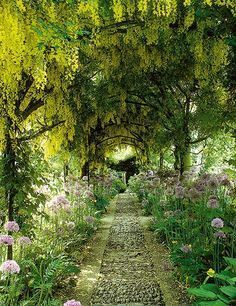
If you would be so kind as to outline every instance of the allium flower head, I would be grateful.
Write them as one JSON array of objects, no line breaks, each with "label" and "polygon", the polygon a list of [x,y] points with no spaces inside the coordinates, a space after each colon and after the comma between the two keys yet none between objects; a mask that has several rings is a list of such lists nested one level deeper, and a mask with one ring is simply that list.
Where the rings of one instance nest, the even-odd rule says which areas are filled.
[{"label": "allium flower head", "polygon": [[224,224],[223,220],[219,218],[214,218],[211,222],[211,226],[215,228],[223,228]]},{"label": "allium flower head", "polygon": [[194,187],[190,189],[189,188],[188,194],[189,198],[194,201],[195,200],[199,199],[201,196],[201,192],[195,188]]},{"label": "allium flower head", "polygon": [[16,261],[12,260],[8,260],[4,262],[3,262],[1,266],[0,267],[0,271],[4,273],[15,274],[13,273],[18,273],[20,272],[20,268],[18,264],[17,265]]},{"label": "allium flower head", "polygon": [[17,240],[19,244],[23,246],[30,245],[32,243],[29,237],[24,236],[22,237],[21,237]]},{"label": "allium flower head", "polygon": [[218,238],[225,239],[226,238],[226,234],[222,231],[217,231],[219,232],[215,232],[214,235],[217,239]]},{"label": "allium flower head", "polygon": [[95,200],[95,197],[93,192],[89,189],[84,192],[84,196],[92,200]]},{"label": "allium flower head", "polygon": [[51,201],[48,206],[50,210],[54,212],[55,213],[61,210],[68,211],[72,210],[71,209],[71,206],[69,201],[68,201],[64,195],[57,195],[59,196],[55,196]]},{"label": "allium flower head", "polygon": [[75,223],[72,221],[68,222],[66,224],[69,229],[73,230],[75,227]]},{"label": "allium flower head", "polygon": [[18,223],[14,221],[8,221],[6,224],[5,222],[4,229],[10,232],[18,232],[20,229]]},{"label": "allium flower head", "polygon": [[190,245],[183,245],[180,249],[183,253],[187,253],[186,254],[191,252],[192,250],[192,246]]},{"label": "allium flower head", "polygon": [[64,306],[82,306],[80,302],[75,300],[68,300],[65,304],[64,302]]},{"label": "allium flower head", "polygon": [[84,218],[87,223],[91,224],[95,223],[93,222],[95,221],[93,216],[87,216]]},{"label": "allium flower head", "polygon": [[147,172],[147,176],[154,176],[154,172],[152,170],[148,170]]},{"label": "allium flower head", "polygon": [[224,174],[220,176],[219,175],[218,179],[220,183],[220,185],[225,186],[230,186],[231,184],[229,179],[228,178],[227,174]]},{"label": "allium flower head", "polygon": [[209,188],[213,188],[213,189],[218,187],[219,185],[219,181],[217,177],[216,176],[212,176],[207,180],[207,184]]},{"label": "allium flower head", "polygon": [[9,235],[0,235],[0,245],[13,245],[14,241],[13,237]]},{"label": "allium flower head", "polygon": [[176,198],[180,198],[180,199],[184,198],[185,192],[185,188],[179,185],[178,184],[175,188],[175,194]]},{"label": "allium flower head", "polygon": [[208,208],[212,208],[212,209],[220,207],[219,206],[217,199],[212,197],[212,198],[209,199],[207,205]]}]

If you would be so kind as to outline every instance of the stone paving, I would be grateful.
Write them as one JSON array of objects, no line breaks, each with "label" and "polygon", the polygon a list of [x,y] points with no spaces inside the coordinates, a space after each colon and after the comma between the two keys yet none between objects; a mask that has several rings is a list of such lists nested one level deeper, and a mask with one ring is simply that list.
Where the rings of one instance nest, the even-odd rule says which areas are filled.
[{"label": "stone paving", "polygon": [[130,306],[164,306],[162,294],[156,276],[154,267],[151,256],[145,245],[145,241],[142,227],[139,223],[138,214],[138,202],[131,196],[125,194],[119,196],[117,203],[114,222],[111,227],[107,244],[103,258],[99,279],[97,285],[94,290],[92,297],[91,305],[96,306],[112,306],[116,305],[123,306],[123,305]]}]

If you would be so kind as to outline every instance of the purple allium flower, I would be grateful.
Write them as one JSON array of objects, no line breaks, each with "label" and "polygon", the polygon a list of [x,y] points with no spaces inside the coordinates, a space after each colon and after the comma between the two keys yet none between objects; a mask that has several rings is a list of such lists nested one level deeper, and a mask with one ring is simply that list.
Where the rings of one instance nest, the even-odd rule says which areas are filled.
[{"label": "purple allium flower", "polygon": [[209,199],[207,205],[208,208],[212,208],[212,209],[220,207],[219,206],[217,199],[212,197],[212,198]]},{"label": "purple allium flower", "polygon": [[24,244],[24,246],[29,245],[32,243],[29,237],[24,236],[22,237],[21,237],[17,240],[19,244],[23,246]]},{"label": "purple allium flower", "polygon": [[225,186],[230,186],[231,184],[229,179],[228,178],[227,174],[224,174],[220,176],[219,175],[218,179],[220,183],[220,185]]},{"label": "purple allium flower", "polygon": [[18,224],[16,223],[18,222],[12,221],[8,221],[6,224],[5,222],[4,229],[10,232],[18,232],[20,229]]},{"label": "purple allium flower", "polygon": [[84,196],[92,200],[96,200],[95,199],[94,193],[90,190],[89,189],[84,192]]},{"label": "purple allium flower", "polygon": [[183,253],[187,253],[186,254],[191,252],[192,250],[192,249],[191,245],[183,245],[180,249]]},{"label": "purple allium flower", "polygon": [[71,206],[69,201],[68,201],[64,195],[57,195],[59,196],[55,196],[51,201],[48,206],[50,210],[54,212],[54,213],[59,211],[62,210],[69,211],[71,210]]},{"label": "purple allium flower", "polygon": [[69,222],[66,223],[66,224],[69,229],[72,230],[75,228],[75,223],[71,221]]},{"label": "purple allium flower", "polygon": [[209,188],[215,188],[219,186],[219,181],[217,177],[216,176],[212,176],[207,180],[207,184]]},{"label": "purple allium flower", "polygon": [[64,302],[64,306],[82,306],[80,302],[75,300],[68,300],[65,304]]},{"label": "purple allium flower", "polygon": [[178,184],[175,188],[175,194],[176,198],[180,198],[180,199],[184,198],[185,192],[185,188],[179,185]]},{"label": "purple allium flower", "polygon": [[226,234],[222,231],[217,231],[219,232],[215,232],[214,235],[216,238],[220,238],[225,239],[226,238]]},{"label": "purple allium flower", "polygon": [[224,224],[223,220],[219,218],[214,218],[211,222],[211,226],[215,228],[223,228]]},{"label": "purple allium flower", "polygon": [[13,237],[9,235],[0,235],[0,245],[13,245],[14,241]]},{"label": "purple allium flower", "polygon": [[149,176],[153,177],[154,176],[154,172],[152,170],[148,170],[147,172],[147,176]]},{"label": "purple allium flower", "polygon": [[16,261],[12,260],[8,260],[4,262],[3,262],[1,266],[0,267],[0,271],[2,271],[4,273],[10,273],[8,274],[18,273],[20,272],[20,268],[18,264],[17,265]]},{"label": "purple allium flower", "polygon": [[201,196],[201,192],[195,188],[194,187],[190,189],[189,188],[188,195],[190,199],[191,200],[193,201],[199,199]]},{"label": "purple allium flower", "polygon": [[93,216],[87,216],[84,218],[87,223],[92,224],[93,224],[95,220]]}]

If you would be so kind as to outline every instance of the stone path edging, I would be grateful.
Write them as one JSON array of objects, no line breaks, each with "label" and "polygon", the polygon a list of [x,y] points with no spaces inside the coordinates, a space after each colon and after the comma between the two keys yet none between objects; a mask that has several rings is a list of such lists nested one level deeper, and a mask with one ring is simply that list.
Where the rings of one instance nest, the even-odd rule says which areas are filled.
[{"label": "stone path edging", "polygon": [[111,203],[105,216],[101,220],[98,231],[96,232],[95,236],[89,243],[86,249],[86,254],[84,254],[84,260],[81,267],[81,272],[80,272],[76,288],[75,287],[76,296],[77,300],[79,300],[83,306],[89,306],[93,291],[99,277],[103,256],[106,246],[109,234],[110,228],[113,222],[116,204],[116,198]]},{"label": "stone path edging", "polygon": [[139,204],[134,195],[126,193],[117,196],[112,202],[107,213],[102,219],[98,230],[93,240],[91,240],[87,248],[88,252],[84,256],[85,259],[81,267],[81,270],[76,288],[76,298],[80,301],[83,306],[144,306],[148,305],[153,306],[188,306],[188,303],[182,302],[182,293],[176,281],[173,276],[173,268],[170,261],[168,250],[161,244],[156,241],[155,234],[148,229],[150,220],[150,217],[142,216]]}]

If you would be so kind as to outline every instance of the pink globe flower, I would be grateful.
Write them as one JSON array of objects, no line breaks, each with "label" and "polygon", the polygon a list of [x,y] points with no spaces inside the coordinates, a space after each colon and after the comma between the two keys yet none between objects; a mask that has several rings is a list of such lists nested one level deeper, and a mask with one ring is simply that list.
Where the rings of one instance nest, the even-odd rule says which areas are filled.
[{"label": "pink globe flower", "polygon": [[224,223],[222,219],[218,218],[214,218],[211,222],[211,226],[215,228],[223,228],[224,227]]},{"label": "pink globe flower", "polygon": [[183,197],[184,199],[185,193],[185,188],[180,185],[177,185],[175,188],[175,194],[176,198],[182,199]]},{"label": "pink globe flower", "polygon": [[8,221],[6,224],[5,222],[4,229],[10,232],[18,232],[20,229],[18,224],[16,223],[18,222],[12,221]]},{"label": "pink globe flower", "polygon": [[20,245],[24,246],[29,245],[32,243],[29,237],[22,236],[24,237],[20,237],[17,241]]},{"label": "pink globe flower", "polygon": [[217,231],[219,232],[215,232],[214,235],[217,239],[218,238],[225,239],[226,238],[226,234],[222,231]]},{"label": "pink globe flower", "polygon": [[213,208],[218,208],[219,206],[217,199],[212,197],[213,198],[210,198],[207,204],[207,207],[210,208],[215,209]]},{"label": "pink globe flower", "polygon": [[8,235],[0,235],[0,245],[12,245],[14,244],[14,240],[12,236]]},{"label": "pink globe flower", "polygon": [[75,300],[68,300],[65,304],[64,302],[64,306],[82,306],[80,302]]},{"label": "pink globe flower", "polygon": [[68,201],[64,195],[57,195],[59,196],[55,196],[51,201],[48,206],[51,211],[55,213],[56,213],[62,210],[69,212],[71,210],[71,206],[69,201]]},{"label": "pink globe flower", "polygon": [[87,216],[84,218],[87,223],[92,224],[93,224],[95,220],[93,216]]},{"label": "pink globe flower", "polygon": [[3,262],[1,266],[0,267],[0,271],[4,273],[15,274],[13,273],[18,273],[20,272],[20,268],[18,264],[17,265],[16,261],[12,260],[8,260],[4,262]]}]

